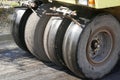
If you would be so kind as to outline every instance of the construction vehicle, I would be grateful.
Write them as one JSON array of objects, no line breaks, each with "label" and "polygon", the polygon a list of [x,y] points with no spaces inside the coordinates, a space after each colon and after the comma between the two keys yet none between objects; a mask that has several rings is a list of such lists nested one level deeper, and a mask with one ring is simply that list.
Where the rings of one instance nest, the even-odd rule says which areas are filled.
[{"label": "construction vehicle", "polygon": [[120,44],[120,33],[119,35],[120,29],[120,0],[36,0],[28,3],[27,7],[16,8],[14,16],[14,22],[12,30],[12,34],[15,41],[20,48],[31,53],[35,56],[42,61],[51,62],[55,63],[57,65],[62,67],[66,67],[70,70],[77,76],[81,78],[96,79],[102,78],[102,77],[111,72],[112,68],[113,69],[117,62],[119,58]]}]

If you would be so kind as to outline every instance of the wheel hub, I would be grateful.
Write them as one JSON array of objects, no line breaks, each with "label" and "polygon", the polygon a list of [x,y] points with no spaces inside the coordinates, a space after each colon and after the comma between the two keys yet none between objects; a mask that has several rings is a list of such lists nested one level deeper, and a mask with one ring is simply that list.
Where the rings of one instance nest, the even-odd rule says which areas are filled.
[{"label": "wheel hub", "polygon": [[97,52],[95,51],[99,50],[100,44],[98,40],[93,40],[91,43],[91,48],[93,52]]},{"label": "wheel hub", "polygon": [[100,30],[96,31],[96,32],[91,35],[93,36],[90,36],[87,47],[87,53],[88,61],[89,61],[93,64],[97,64],[100,63],[98,64],[102,63],[108,59],[110,55],[112,49],[113,43],[113,41],[112,36],[110,32],[106,30]]}]

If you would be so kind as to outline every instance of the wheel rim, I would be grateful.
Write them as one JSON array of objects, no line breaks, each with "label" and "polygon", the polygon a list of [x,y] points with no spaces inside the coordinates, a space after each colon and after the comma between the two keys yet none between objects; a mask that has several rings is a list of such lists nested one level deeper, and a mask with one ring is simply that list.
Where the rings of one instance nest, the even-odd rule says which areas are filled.
[{"label": "wheel rim", "polygon": [[89,38],[87,46],[87,52],[86,50],[87,54],[87,58],[90,63],[94,65],[102,64],[103,63],[108,60],[112,52],[113,44],[113,37],[110,31],[105,29],[99,29],[95,31]]}]

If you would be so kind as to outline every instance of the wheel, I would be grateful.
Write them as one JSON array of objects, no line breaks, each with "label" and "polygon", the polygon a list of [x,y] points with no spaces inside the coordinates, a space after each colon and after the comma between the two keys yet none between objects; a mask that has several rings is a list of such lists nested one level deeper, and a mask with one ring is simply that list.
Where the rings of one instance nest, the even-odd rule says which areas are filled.
[{"label": "wheel", "polygon": [[71,23],[72,26],[69,26],[65,35],[63,45],[63,54],[65,62],[70,70],[74,72],[77,76],[82,77],[87,76],[85,77],[95,79],[103,77],[105,75],[110,72],[115,65],[118,60],[119,44],[120,35],[118,34],[120,30],[120,26],[119,22],[111,15],[107,14],[105,15],[101,15],[96,17],[82,29],[81,27],[77,26],[75,27],[76,24],[73,24]]},{"label": "wheel", "polygon": [[44,32],[46,25],[48,22],[50,18],[50,16],[47,16],[44,14],[43,13],[44,12],[49,9],[50,6],[51,8],[51,4],[44,4],[40,6],[39,11],[40,13],[41,11],[41,14],[38,14],[41,16],[39,16],[34,13],[32,13],[27,22],[25,30],[25,40],[27,47],[31,53],[37,57],[39,59],[43,61],[45,61],[49,62],[49,60],[45,52],[43,44],[43,38]]},{"label": "wheel", "polygon": [[31,10],[16,10],[15,14],[14,15],[14,19],[13,26],[11,30],[13,38],[17,45],[22,49],[26,51],[28,51],[27,47],[26,46],[24,37],[24,33],[26,22],[28,18],[32,12]]},{"label": "wheel", "polygon": [[44,34],[44,38],[43,42],[44,40],[44,45],[45,51],[47,54],[47,55],[52,62],[60,66],[63,66],[64,64],[62,56],[62,44],[64,35],[67,28],[70,22],[70,20],[61,18],[59,17],[51,17],[46,27]]}]

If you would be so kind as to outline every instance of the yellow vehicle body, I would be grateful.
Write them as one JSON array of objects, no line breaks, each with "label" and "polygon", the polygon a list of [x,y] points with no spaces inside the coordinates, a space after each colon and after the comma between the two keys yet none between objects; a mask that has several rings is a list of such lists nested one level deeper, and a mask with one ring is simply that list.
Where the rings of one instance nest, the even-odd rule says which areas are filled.
[{"label": "yellow vehicle body", "polygon": [[[116,7],[116,6],[120,6],[120,0],[95,0],[95,5],[94,6],[92,6],[92,8],[101,9],[101,8],[110,8],[110,7]],[[80,5],[78,2],[79,0],[54,0],[59,2],[69,3],[69,4]],[[91,7],[91,6],[88,6],[88,7]],[[86,6],[87,6],[87,5]]]}]

